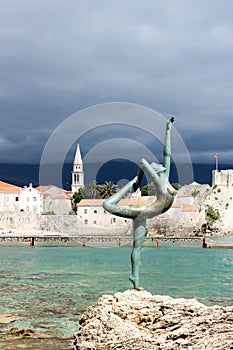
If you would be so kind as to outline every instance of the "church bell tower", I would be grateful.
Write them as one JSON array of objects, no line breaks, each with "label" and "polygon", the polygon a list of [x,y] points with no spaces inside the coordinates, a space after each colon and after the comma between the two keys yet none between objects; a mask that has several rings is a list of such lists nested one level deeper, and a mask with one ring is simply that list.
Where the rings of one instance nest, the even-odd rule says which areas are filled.
[{"label": "church bell tower", "polygon": [[78,192],[79,188],[84,187],[84,180],[83,163],[80,150],[79,144],[77,144],[76,152],[73,164],[72,179],[72,183],[71,187],[72,193]]}]

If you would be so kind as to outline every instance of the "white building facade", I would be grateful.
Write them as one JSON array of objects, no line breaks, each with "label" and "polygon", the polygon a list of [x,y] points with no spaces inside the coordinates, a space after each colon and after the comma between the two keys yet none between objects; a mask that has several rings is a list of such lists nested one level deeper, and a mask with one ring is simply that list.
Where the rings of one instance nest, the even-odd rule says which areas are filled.
[{"label": "white building facade", "polygon": [[48,185],[50,186],[41,186],[37,187],[38,191],[41,193],[42,197],[43,204],[42,205],[42,213],[46,213],[50,212],[58,215],[70,214],[68,213],[71,212],[72,208],[71,196],[71,192],[63,189],[52,185]]},{"label": "white building facade", "polygon": [[118,216],[111,214],[108,212],[103,208],[103,204],[104,200],[102,199],[83,199],[77,204],[78,208],[77,215],[82,222],[86,225],[93,226],[103,226],[111,228],[121,226],[131,222],[131,220],[126,218],[122,218]]},{"label": "white building facade", "polygon": [[233,188],[233,171],[232,169],[228,169],[226,170],[213,170],[212,173],[212,186],[216,185],[217,186],[225,186],[231,188]]},{"label": "white building facade", "polygon": [[40,214],[42,213],[43,207],[42,197],[40,193],[37,189],[33,188],[31,182],[27,188],[25,185],[25,187],[21,189],[21,191],[19,195],[19,210],[31,213]]},{"label": "white building facade", "polygon": [[30,213],[40,214],[42,211],[42,198],[40,192],[33,188],[31,183],[28,187],[26,186],[23,188],[10,184],[0,181],[0,212],[17,212],[22,211]]},{"label": "white building facade", "polygon": [[14,212],[19,210],[19,196],[21,191],[21,187],[16,186],[0,181],[0,212],[8,211],[12,211]]}]

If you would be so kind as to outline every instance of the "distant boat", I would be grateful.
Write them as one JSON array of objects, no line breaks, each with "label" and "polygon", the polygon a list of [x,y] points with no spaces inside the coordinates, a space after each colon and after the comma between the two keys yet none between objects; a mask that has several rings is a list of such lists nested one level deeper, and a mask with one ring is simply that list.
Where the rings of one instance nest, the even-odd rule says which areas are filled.
[{"label": "distant boat", "polygon": [[233,248],[233,242],[217,242],[213,240],[209,239],[203,238],[203,248]]}]

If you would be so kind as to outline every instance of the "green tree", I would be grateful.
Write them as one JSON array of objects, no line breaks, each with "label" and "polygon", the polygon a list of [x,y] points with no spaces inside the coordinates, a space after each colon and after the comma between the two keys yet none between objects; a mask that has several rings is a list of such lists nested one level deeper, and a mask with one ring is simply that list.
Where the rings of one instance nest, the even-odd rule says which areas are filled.
[{"label": "green tree", "polygon": [[200,190],[196,188],[194,188],[191,194],[194,198],[195,197],[200,193]]},{"label": "green tree", "polygon": [[179,190],[182,186],[178,183],[172,183],[172,187],[173,186],[175,190]]},{"label": "green tree", "polygon": [[212,224],[212,223],[220,218],[220,214],[218,210],[215,210],[212,206],[208,205],[207,208],[206,215],[206,219],[208,223]]},{"label": "green tree", "polygon": [[146,185],[141,188],[141,195],[144,196],[148,196],[148,184]]},{"label": "green tree", "polygon": [[[154,183],[151,183],[146,185],[141,188],[141,195],[144,196],[155,196],[156,194],[156,188]],[[172,186],[177,190],[182,187],[179,183],[173,183]]]},{"label": "green tree", "polygon": [[155,183],[151,183],[149,184],[148,184],[142,187],[141,190],[141,195],[144,196],[152,196],[156,194],[156,188],[154,184]]},{"label": "green tree", "polygon": [[44,212],[40,215],[56,215],[54,211],[49,211],[48,212]]},{"label": "green tree", "polygon": [[104,199],[108,198],[115,193],[116,193],[117,186],[111,181],[105,181],[105,183],[97,186],[97,190],[101,198]]},{"label": "green tree", "polygon": [[83,188],[79,188],[78,191],[75,192],[72,197],[72,210],[73,210],[76,215],[77,213],[77,207],[78,209],[77,205],[83,198]]}]

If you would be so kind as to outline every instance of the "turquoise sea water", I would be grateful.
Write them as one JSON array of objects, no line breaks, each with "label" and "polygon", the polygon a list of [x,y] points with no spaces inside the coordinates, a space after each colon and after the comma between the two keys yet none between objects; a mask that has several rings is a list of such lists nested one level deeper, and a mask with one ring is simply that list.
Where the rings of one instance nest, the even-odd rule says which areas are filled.
[{"label": "turquoise sea water", "polygon": [[[110,294],[132,288],[128,278],[130,271],[130,261],[131,245],[111,248],[82,247],[76,244],[60,243],[36,243],[35,247],[30,248],[28,243],[12,243],[0,242],[0,314],[6,313],[19,315],[19,320],[7,325],[0,325],[0,349],[68,349],[68,339],[78,328],[78,321],[82,312],[90,305],[94,304],[99,296],[103,294]],[[160,248],[156,248],[154,243],[147,243],[142,250],[140,274],[141,285],[153,294],[162,294],[177,297],[194,298],[207,305],[233,305],[233,249],[203,249],[200,242],[183,243],[161,242]],[[49,341],[45,339],[42,345],[34,346],[27,340],[19,346],[12,337],[14,345],[10,345],[11,338],[4,336],[3,331],[13,327],[33,329],[47,334],[53,339],[53,343],[57,341],[60,345],[55,347],[49,346]],[[233,237],[226,239],[233,241]]]}]

